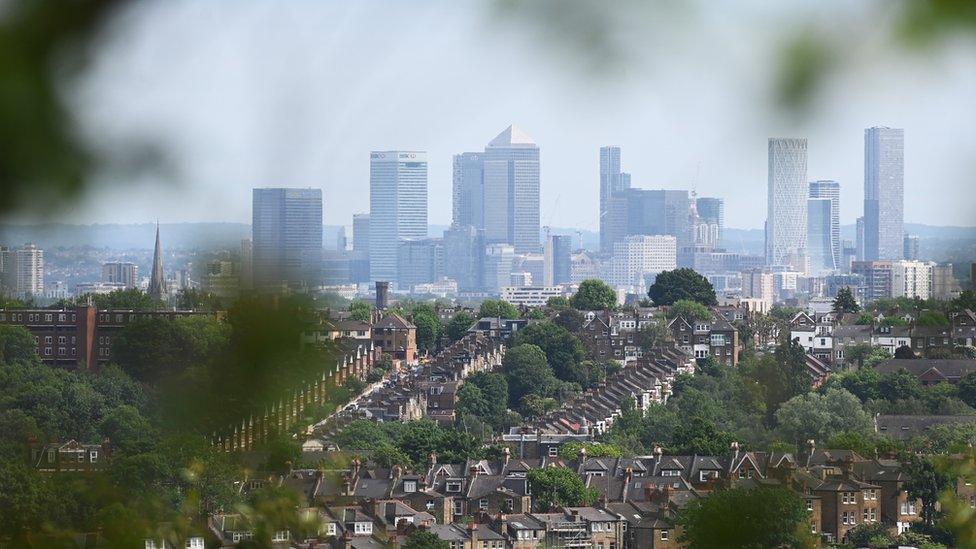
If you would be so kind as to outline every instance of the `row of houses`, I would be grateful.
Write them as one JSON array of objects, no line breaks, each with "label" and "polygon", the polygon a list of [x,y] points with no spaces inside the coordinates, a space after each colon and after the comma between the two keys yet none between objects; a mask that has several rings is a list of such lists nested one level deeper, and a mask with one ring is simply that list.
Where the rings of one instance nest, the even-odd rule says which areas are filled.
[{"label": "row of houses", "polygon": [[[902,533],[921,519],[921,503],[908,497],[905,486],[908,479],[897,459],[865,458],[850,450],[817,449],[812,443],[801,453],[743,451],[734,442],[724,456],[668,455],[656,448],[652,455],[629,458],[587,457],[584,447],[573,460],[547,456],[518,459],[516,443],[506,446],[499,460],[469,460],[463,463],[439,463],[432,453],[423,469],[412,471],[396,466],[386,469],[355,459],[343,471],[297,470],[271,481],[304,495],[301,512],[319,518],[315,532],[280,531],[282,547],[398,547],[416,529],[426,529],[457,548],[507,548],[530,549],[547,546],[622,548],[677,548],[680,531],[676,516],[690,503],[720,489],[766,487],[791,489],[805,501],[810,531],[826,541],[841,541],[857,524],[885,524],[893,533]],[[533,470],[556,467],[570,469],[598,496],[589,506],[540,509],[531,491],[530,475]],[[217,513],[209,521],[215,534],[227,544],[253,536],[243,516]],[[976,490],[961,480],[955,486],[959,497],[976,508]]]}]

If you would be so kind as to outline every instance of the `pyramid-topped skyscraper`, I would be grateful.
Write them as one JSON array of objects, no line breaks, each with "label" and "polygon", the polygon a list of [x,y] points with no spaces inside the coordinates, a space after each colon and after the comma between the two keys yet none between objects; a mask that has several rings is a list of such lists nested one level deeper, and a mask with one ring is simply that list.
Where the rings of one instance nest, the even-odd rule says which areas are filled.
[{"label": "pyramid-topped skyscraper", "polygon": [[162,253],[159,226],[157,221],[153,259],[150,281],[148,289],[148,295],[154,299],[161,300],[166,293],[166,285],[162,260]]},{"label": "pyramid-topped skyscraper", "polygon": [[484,156],[484,218],[486,239],[490,243],[507,243],[514,246],[517,253],[540,252],[540,163],[539,148],[531,138],[513,124],[503,131],[486,146]]}]

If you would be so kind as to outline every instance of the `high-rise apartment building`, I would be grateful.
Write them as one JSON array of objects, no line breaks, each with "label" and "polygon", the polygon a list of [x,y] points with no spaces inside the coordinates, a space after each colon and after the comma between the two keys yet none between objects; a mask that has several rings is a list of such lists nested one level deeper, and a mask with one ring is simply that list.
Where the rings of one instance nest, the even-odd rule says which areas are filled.
[{"label": "high-rise apartment building", "polygon": [[20,298],[41,297],[44,293],[44,251],[31,242],[13,250],[11,254],[12,262],[11,290],[16,297]]},{"label": "high-rise apartment building", "polygon": [[755,299],[761,301],[764,305],[762,308],[768,309],[774,303],[776,296],[775,278],[774,274],[763,269],[753,269],[742,272],[741,281],[742,286],[741,297],[748,299]]},{"label": "high-rise apartment building", "polygon": [[466,225],[484,229],[485,217],[484,202],[485,198],[484,177],[484,153],[474,152],[467,152],[453,156],[453,223],[462,226]]},{"label": "high-rise apartment building", "polygon": [[724,222],[724,200],[721,198],[707,197],[697,197],[695,200],[695,209],[697,213],[698,225],[694,230],[696,231],[695,240],[695,244],[701,244],[711,246],[720,246],[723,238]]},{"label": "high-rise apartment building", "polygon": [[919,260],[919,247],[920,241],[919,236],[906,234],[903,240],[903,257],[907,260]]},{"label": "high-rise apartment building", "polygon": [[807,183],[807,140],[803,138],[770,138],[768,142],[768,180],[766,238],[766,259],[768,265],[791,265],[798,270],[804,267],[796,264],[806,245],[808,184]]},{"label": "high-rise apartment building", "polygon": [[864,208],[865,230],[865,260],[901,259],[903,250],[904,168],[904,129],[873,127],[865,130],[864,143]]},{"label": "high-rise apartment building", "polygon": [[569,283],[571,279],[572,236],[568,235],[549,235],[544,250],[544,269],[543,284],[548,287]]},{"label": "high-rise apartment building", "polygon": [[530,137],[515,126],[510,126],[486,145],[484,156],[484,224],[487,241],[491,243],[508,243],[513,245],[516,253],[539,252],[540,222],[540,171],[539,148]]},{"label": "high-rise apartment building", "polygon": [[936,265],[935,263],[918,261],[900,260],[890,262],[892,271],[891,280],[891,298],[903,297],[923,299],[929,299],[932,295],[933,269]]},{"label": "high-rise apartment building", "polygon": [[616,194],[630,188],[630,174],[621,172],[621,149],[616,146],[605,146],[600,148],[600,183],[599,212],[600,234],[600,248],[603,253],[612,253],[615,233],[611,227],[609,213],[611,201]]},{"label": "high-rise apartment building", "polygon": [[818,180],[809,182],[809,198],[814,199],[830,199],[830,222],[829,227],[831,256],[834,269],[840,269],[842,264],[842,248],[840,228],[840,186],[837,181],[829,180]]},{"label": "high-rise apartment building", "polygon": [[689,214],[691,206],[688,190],[654,190],[631,188],[616,193],[610,202],[608,228],[611,233],[611,240],[613,244],[630,235],[670,235],[675,237],[679,248],[690,245],[692,240],[692,231]]},{"label": "high-rise apartment building", "polygon": [[255,288],[278,289],[284,287],[305,287],[317,285],[320,281],[323,240],[322,189],[302,188],[255,188],[252,197],[252,275]]},{"label": "high-rise apartment building", "polygon": [[116,285],[126,288],[135,288],[138,283],[138,266],[130,262],[107,262],[102,265],[101,283]]},{"label": "high-rise apartment building", "polygon": [[808,207],[807,218],[808,223],[807,230],[807,243],[806,247],[810,274],[815,275],[838,270],[835,260],[835,241],[832,229],[833,225],[833,218],[832,214],[833,206],[831,199],[827,198],[809,198],[807,202]]},{"label": "high-rise apartment building", "polygon": [[642,292],[646,287],[645,276],[676,268],[677,241],[675,237],[670,235],[632,235],[627,237],[622,241],[615,243],[611,266],[611,282],[614,286],[632,291]]},{"label": "high-rise apartment building", "polygon": [[370,276],[375,281],[397,281],[398,244],[400,240],[426,238],[427,232],[428,212],[427,208],[428,190],[428,174],[426,153],[418,151],[373,151],[370,156],[370,191],[369,254]]}]

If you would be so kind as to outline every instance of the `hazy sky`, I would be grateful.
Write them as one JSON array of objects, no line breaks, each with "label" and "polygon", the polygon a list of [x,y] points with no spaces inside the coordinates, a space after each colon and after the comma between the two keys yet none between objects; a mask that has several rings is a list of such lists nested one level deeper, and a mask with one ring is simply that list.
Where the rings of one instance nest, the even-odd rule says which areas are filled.
[{"label": "hazy sky", "polygon": [[[351,224],[352,213],[368,211],[368,151],[399,148],[429,151],[429,222],[451,222],[451,155],[479,149],[510,123],[516,123],[542,147],[542,224],[597,228],[598,148],[609,143],[621,146],[624,167],[639,188],[695,188],[700,195],[725,197],[727,226],[760,229],[765,218],[766,140],[770,135],[809,137],[809,179],[837,179],[842,185],[842,222],[850,223],[860,214],[863,182],[863,129],[874,124],[906,128],[906,222],[976,225],[976,138],[976,45],[956,44],[934,55],[909,55],[871,39],[850,54],[852,66],[830,81],[807,118],[785,116],[774,107],[771,89],[784,39],[806,22],[843,50],[876,30],[868,4],[817,2],[707,2],[694,12],[666,13],[621,4],[611,13],[529,17],[527,13],[500,14],[494,4],[459,2],[227,2],[167,0],[140,4],[120,18],[96,60],[90,78],[71,94],[88,129],[108,148],[137,139],[153,139],[172,157],[174,172],[99,190],[68,215],[75,222],[249,221],[252,186],[322,187],[325,224]],[[608,32],[610,47],[589,40],[590,23]]]}]

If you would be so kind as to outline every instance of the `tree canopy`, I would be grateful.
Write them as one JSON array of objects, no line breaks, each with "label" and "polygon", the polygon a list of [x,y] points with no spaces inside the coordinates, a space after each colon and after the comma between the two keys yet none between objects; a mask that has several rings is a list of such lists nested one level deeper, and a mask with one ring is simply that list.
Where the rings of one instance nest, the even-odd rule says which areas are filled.
[{"label": "tree canopy", "polygon": [[483,301],[480,306],[478,314],[479,318],[494,317],[509,319],[516,319],[520,316],[518,311],[512,304],[502,300],[489,299]]},{"label": "tree canopy", "polygon": [[569,300],[570,305],[577,310],[612,310],[616,308],[617,299],[615,290],[601,280],[597,279],[587,279],[582,282],[577,291]]},{"label": "tree canopy", "polygon": [[678,514],[678,524],[683,528],[678,540],[691,549],[719,547],[742,548],[791,547],[813,547],[815,541],[809,533],[809,516],[804,502],[798,495],[788,489],[761,487],[759,488],[718,490],[701,499],[695,500]]},{"label": "tree canopy", "polygon": [[712,306],[717,305],[717,299],[712,284],[704,277],[692,269],[688,268],[681,268],[670,271],[665,271],[658,274],[654,282],[648,290],[648,295],[656,306],[672,305],[679,300],[691,300],[706,306]]},{"label": "tree canopy", "polygon": [[579,475],[574,470],[564,467],[546,467],[529,471],[527,476],[535,505],[542,511],[548,511],[552,506],[571,507],[584,506],[594,503],[599,496],[595,489],[587,488]]},{"label": "tree canopy", "polygon": [[856,313],[860,311],[860,306],[857,302],[850,287],[845,286],[839,289],[838,293],[833,303],[832,310],[836,313]]}]

